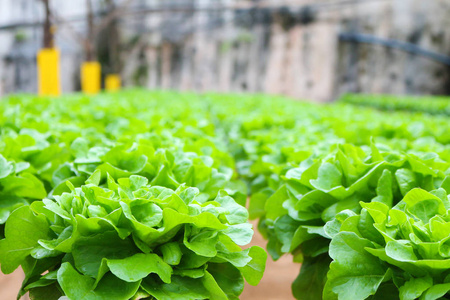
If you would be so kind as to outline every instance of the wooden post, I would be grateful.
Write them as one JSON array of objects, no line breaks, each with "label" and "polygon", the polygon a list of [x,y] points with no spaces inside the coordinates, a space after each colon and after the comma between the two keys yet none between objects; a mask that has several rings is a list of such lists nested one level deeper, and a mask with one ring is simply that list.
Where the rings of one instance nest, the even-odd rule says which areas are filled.
[{"label": "wooden post", "polygon": [[91,0],[86,0],[87,14],[88,35],[87,40],[85,47],[86,55],[86,62],[90,62],[95,60],[95,55],[94,42],[95,38],[94,27],[94,15]]},{"label": "wooden post", "polygon": [[120,46],[119,44],[120,38],[120,32],[118,28],[118,20],[116,15],[115,17],[115,13],[118,9],[114,1],[112,0],[105,0],[108,8],[108,13],[110,17],[111,21],[104,25],[105,29],[104,30],[107,35],[107,39],[109,58],[105,71],[107,71],[107,74],[105,78],[105,89],[110,92],[120,90],[121,86],[121,76],[120,76],[122,65],[121,67],[119,50]]},{"label": "wooden post", "polygon": [[51,13],[49,0],[42,0],[45,7],[45,18],[43,32],[44,30],[43,43],[44,48],[38,52],[37,57],[38,83],[38,91],[39,95],[48,96],[46,95],[56,96],[60,95],[59,68],[59,64],[60,54],[58,50],[54,48],[54,29],[51,22]]},{"label": "wooden post", "polygon": [[96,94],[100,92],[101,88],[101,67],[100,63],[96,59],[96,55],[94,47],[95,34],[94,30],[94,15],[91,0],[86,0],[87,14],[88,36],[85,43],[85,61],[81,67],[81,83],[82,91],[87,94]]},{"label": "wooden post", "polygon": [[44,4],[45,8],[45,16],[44,29],[43,42],[44,48],[48,48],[49,49],[54,47],[54,33],[51,22],[50,17],[51,19],[51,13],[50,9],[49,0],[42,0]]}]

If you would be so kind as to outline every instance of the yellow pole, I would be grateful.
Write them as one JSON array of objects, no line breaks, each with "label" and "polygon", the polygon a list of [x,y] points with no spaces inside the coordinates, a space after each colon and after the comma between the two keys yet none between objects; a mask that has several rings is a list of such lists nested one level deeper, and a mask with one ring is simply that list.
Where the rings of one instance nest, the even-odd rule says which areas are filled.
[{"label": "yellow pole", "polygon": [[40,50],[37,55],[38,79],[38,91],[39,95],[54,96],[59,96],[61,92],[60,90],[59,73],[59,62],[60,54],[58,50],[54,48],[46,48]]},{"label": "yellow pole", "polygon": [[100,92],[101,88],[101,66],[99,62],[93,61],[88,62],[84,62],[81,67],[81,79],[82,91],[87,94],[96,94]]},{"label": "yellow pole", "polygon": [[120,75],[116,74],[110,74],[106,76],[105,83],[105,87],[107,91],[116,91],[120,90],[121,86],[121,79]]}]

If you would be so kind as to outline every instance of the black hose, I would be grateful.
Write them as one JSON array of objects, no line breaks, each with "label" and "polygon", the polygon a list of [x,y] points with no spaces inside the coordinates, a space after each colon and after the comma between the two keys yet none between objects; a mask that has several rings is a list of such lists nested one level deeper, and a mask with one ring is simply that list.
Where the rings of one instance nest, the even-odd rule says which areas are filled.
[{"label": "black hose", "polygon": [[356,33],[339,33],[339,40],[341,41],[355,43],[359,43],[379,45],[390,48],[401,50],[415,55],[419,55],[433,60],[446,65],[450,66],[450,56],[449,56],[424,49],[414,44],[397,40],[391,39],[386,39],[371,35]]}]

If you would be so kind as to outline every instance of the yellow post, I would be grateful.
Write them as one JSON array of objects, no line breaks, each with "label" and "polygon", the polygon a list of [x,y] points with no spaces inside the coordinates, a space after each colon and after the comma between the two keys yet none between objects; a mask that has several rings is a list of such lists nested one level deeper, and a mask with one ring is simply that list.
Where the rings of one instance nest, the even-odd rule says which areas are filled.
[{"label": "yellow post", "polygon": [[59,60],[60,54],[58,50],[54,48],[46,48],[40,50],[37,56],[38,78],[38,91],[39,95],[59,96],[61,92],[60,90],[59,73]]},{"label": "yellow post", "polygon": [[110,74],[106,76],[105,83],[105,87],[107,91],[116,91],[120,90],[121,86],[121,80],[120,75],[116,74]]},{"label": "yellow post", "polygon": [[90,62],[84,62],[81,67],[81,79],[82,91],[87,94],[97,94],[101,89],[101,66],[99,62],[92,61]]}]

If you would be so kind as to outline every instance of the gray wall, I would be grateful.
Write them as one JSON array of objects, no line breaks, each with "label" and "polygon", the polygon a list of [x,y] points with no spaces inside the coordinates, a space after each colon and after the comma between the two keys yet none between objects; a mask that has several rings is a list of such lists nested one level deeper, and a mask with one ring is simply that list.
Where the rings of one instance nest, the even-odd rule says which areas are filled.
[{"label": "gray wall", "polygon": [[[150,88],[163,88],[168,89],[264,92],[328,102],[344,92],[390,93],[407,94],[439,94],[450,93],[450,68],[426,58],[379,46],[343,42],[339,40],[339,33],[356,32],[413,43],[423,48],[450,56],[450,1],[392,0],[365,0],[359,4],[345,5],[340,0],[318,1],[309,0],[289,1],[272,1],[262,2],[279,6],[282,2],[291,3],[288,14],[264,10],[252,16],[242,11],[222,9],[212,12],[164,12],[145,14],[123,15],[120,23],[122,50],[122,73],[126,86],[140,85]],[[28,28],[22,30],[6,32],[0,30],[0,94],[21,91],[32,92],[36,91],[35,72],[35,53],[41,42],[41,28]],[[83,50],[65,26],[59,26],[56,42],[62,53],[62,90],[69,93],[78,87],[78,68],[83,59]],[[30,21],[42,19],[42,5],[36,0],[0,0],[0,25],[18,21]],[[85,14],[84,0],[59,1],[53,0],[54,10],[66,19]],[[185,0],[178,3],[207,7],[212,4],[237,5],[246,6],[249,1],[227,0]],[[308,24],[299,21],[300,9],[309,3],[319,11],[314,21]],[[170,5],[171,1],[145,0],[135,0],[133,9],[158,5]],[[82,33],[87,29],[82,21],[70,25]],[[17,41],[21,33],[25,33],[26,41]],[[94,1],[99,6],[101,1]]]}]

